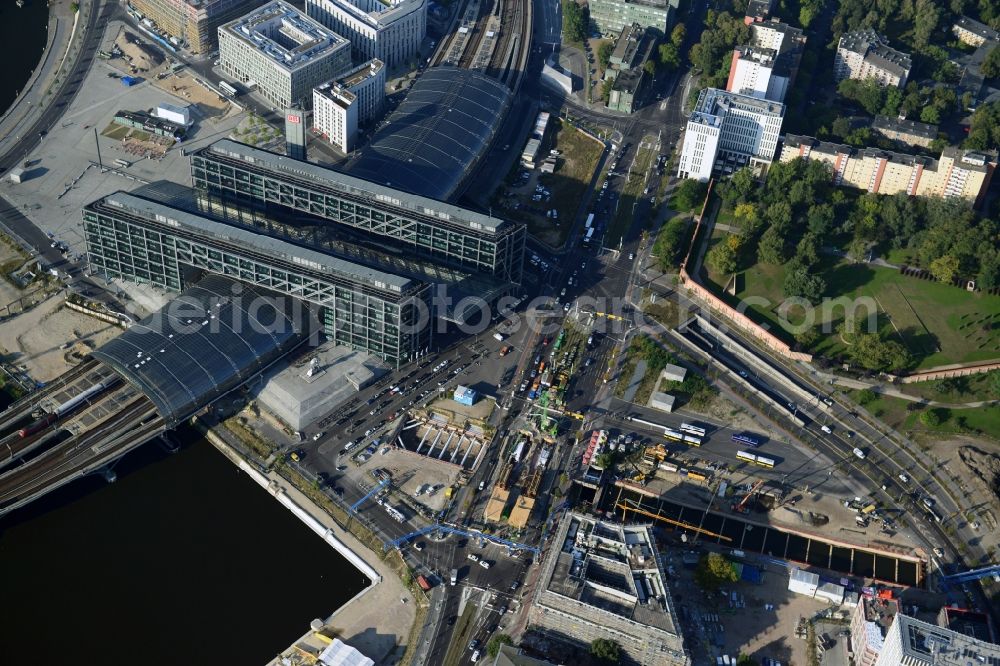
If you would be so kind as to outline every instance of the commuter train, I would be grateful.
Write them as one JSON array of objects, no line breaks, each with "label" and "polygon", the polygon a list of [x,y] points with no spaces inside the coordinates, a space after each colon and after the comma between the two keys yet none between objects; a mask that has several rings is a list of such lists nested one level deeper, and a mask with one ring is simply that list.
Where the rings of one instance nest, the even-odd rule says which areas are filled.
[{"label": "commuter train", "polygon": [[89,400],[99,395],[116,384],[117,380],[112,379],[96,385],[84,391],[79,395],[61,404],[51,413],[38,420],[29,426],[18,431],[20,438],[25,438],[37,433],[68,415]]}]

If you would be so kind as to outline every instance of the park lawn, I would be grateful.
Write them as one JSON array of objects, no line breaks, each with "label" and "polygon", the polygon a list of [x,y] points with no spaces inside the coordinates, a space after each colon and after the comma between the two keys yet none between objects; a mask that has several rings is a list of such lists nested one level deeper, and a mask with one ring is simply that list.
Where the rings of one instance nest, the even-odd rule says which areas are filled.
[{"label": "park lawn", "polygon": [[897,340],[901,340],[918,360],[916,370],[947,364],[975,362],[1000,357],[1000,297],[982,293],[971,293],[949,285],[905,276],[893,269],[841,262],[835,269],[824,273],[828,294],[844,295],[851,299],[870,298],[887,314],[894,333],[898,330]]},{"label": "park lawn", "polygon": [[960,403],[990,400],[997,398],[994,389],[993,378],[989,372],[981,374],[942,380],[903,384],[898,387],[903,392],[928,400],[946,403]]}]

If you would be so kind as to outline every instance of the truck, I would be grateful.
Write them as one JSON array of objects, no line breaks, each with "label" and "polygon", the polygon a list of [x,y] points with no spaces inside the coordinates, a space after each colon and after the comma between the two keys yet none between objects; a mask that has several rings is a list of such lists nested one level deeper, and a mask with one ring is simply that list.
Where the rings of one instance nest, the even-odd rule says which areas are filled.
[{"label": "truck", "polygon": [[585,229],[590,229],[592,226],[595,217],[594,213],[590,213],[587,218],[586,222],[585,223]]},{"label": "truck", "polygon": [[458,572],[458,570],[454,568],[451,570],[450,577],[450,585],[454,586],[457,582]]},{"label": "truck", "polygon": [[507,355],[511,350],[511,349],[510,345],[504,345],[499,351],[499,356],[503,357]]},{"label": "truck", "polygon": [[432,587],[428,580],[422,575],[417,576],[417,583],[420,588],[425,591],[431,591]]},{"label": "truck", "polygon": [[519,463],[524,450],[524,446],[525,444],[524,439],[518,442],[513,453],[512,457],[515,463]]}]

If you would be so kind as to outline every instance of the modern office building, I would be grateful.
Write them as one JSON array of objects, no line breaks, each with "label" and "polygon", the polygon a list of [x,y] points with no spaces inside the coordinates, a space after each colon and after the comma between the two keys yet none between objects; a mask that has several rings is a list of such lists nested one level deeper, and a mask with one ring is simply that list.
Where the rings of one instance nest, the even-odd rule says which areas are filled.
[{"label": "modern office building", "polygon": [[[258,210],[277,209],[284,214],[296,211],[333,224],[334,228],[355,233],[380,244],[381,254],[396,256],[402,261],[417,257],[428,259],[440,268],[446,266],[484,277],[509,289],[521,284],[525,226],[442,202],[407,193],[352,176],[224,139],[191,153],[192,179],[194,186],[206,195]],[[311,227],[310,234],[326,233],[321,227]],[[309,241],[321,242],[323,238],[316,236]]]},{"label": "modern office building", "polygon": [[934,125],[908,120],[902,120],[893,117],[877,115],[872,123],[872,129],[879,134],[889,139],[910,145],[925,147],[929,146],[938,136],[938,127]]},{"label": "modern office building", "polygon": [[428,0],[319,0],[306,0],[306,11],[309,16],[351,41],[356,60],[379,59],[392,71],[403,66],[415,58],[426,35]]},{"label": "modern office building", "polygon": [[1000,663],[1000,646],[982,637],[974,637],[947,627],[934,625],[900,613],[897,603],[891,599],[862,597],[852,616],[850,634],[855,666],[963,666]]},{"label": "modern office building", "polygon": [[756,166],[769,164],[774,159],[785,107],[782,103],[747,96],[712,88],[701,90],[695,109],[688,120],[677,173],[679,178],[693,178],[704,181],[710,179],[713,173],[730,173],[744,165]]},{"label": "modern office building", "polygon": [[228,276],[306,302],[316,309],[326,334],[339,344],[378,356],[396,367],[430,346],[431,328],[426,318],[431,309],[431,284],[338,258],[326,253],[163,203],[139,193],[114,193],[87,205],[82,214],[90,268],[106,277],[151,284],[178,292],[209,273]]},{"label": "modern office building", "polygon": [[313,129],[346,154],[354,150],[359,125],[369,122],[382,110],[385,99],[386,74],[384,64],[375,58],[355,68],[335,80],[321,85],[313,90]]},{"label": "modern office building", "polygon": [[566,513],[558,525],[553,542],[556,546],[546,558],[529,607],[528,623],[530,628],[552,639],[579,646],[589,646],[593,640],[600,638],[616,641],[629,662],[649,666],[682,666],[690,664],[651,526],[608,523],[577,513]]},{"label": "modern office building", "polygon": [[773,49],[761,47],[741,46],[734,49],[726,91],[762,99],[783,102],[789,88],[790,82],[789,76],[777,74],[776,69],[777,52]]},{"label": "modern office building", "polygon": [[1000,33],[986,25],[965,16],[961,16],[952,27],[952,31],[961,42],[978,47],[990,42],[1000,42]]},{"label": "modern office building", "polygon": [[666,35],[670,30],[679,0],[590,0],[589,5],[590,19],[602,34],[614,36],[618,36],[625,27],[638,24],[644,28],[652,28],[660,35]]},{"label": "modern office building", "polygon": [[350,42],[300,12],[283,0],[273,0],[250,13],[219,28],[219,65],[226,75],[251,88],[256,87],[257,91],[279,110],[298,105],[306,109],[312,105],[312,88],[334,78],[351,66]]},{"label": "modern office building", "polygon": [[218,46],[218,29],[222,25],[236,19],[265,2],[267,0],[130,0],[131,5],[140,17],[153,21],[157,27],[195,53],[207,53],[212,51]]},{"label": "modern office building", "polygon": [[962,198],[977,206],[982,202],[997,164],[997,155],[993,153],[958,149],[954,147],[946,147],[938,159],[881,150],[876,148],[859,149],[847,145],[824,142],[811,137],[786,135],[779,160],[785,162],[798,158],[820,160],[830,166],[834,184],[861,189],[874,193],[890,195],[900,193],[914,196]]},{"label": "modern office building", "polygon": [[890,48],[886,40],[872,29],[843,34],[840,38],[835,58],[835,77],[837,81],[849,78],[859,80],[874,79],[882,86],[892,86],[901,88],[905,85],[912,66],[910,55]]}]

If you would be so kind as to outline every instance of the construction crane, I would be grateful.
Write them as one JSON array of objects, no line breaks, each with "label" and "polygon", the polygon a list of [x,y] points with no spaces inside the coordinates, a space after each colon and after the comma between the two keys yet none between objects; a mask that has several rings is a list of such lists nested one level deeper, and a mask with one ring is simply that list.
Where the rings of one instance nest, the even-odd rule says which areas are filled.
[{"label": "construction crane", "polygon": [[639,507],[629,506],[625,503],[619,502],[615,505],[623,511],[623,521],[627,519],[627,512],[631,511],[654,519],[669,524],[704,535],[716,537],[724,540],[728,542],[733,540],[730,537],[687,523],[668,518]]},{"label": "construction crane", "polygon": [[749,513],[746,505],[749,500],[764,483],[764,480],[758,480],[738,503],[734,503],[731,508],[734,512],[741,513]]},{"label": "construction crane", "polygon": [[390,478],[386,477],[378,485],[373,488],[365,495],[356,502],[350,506],[350,513],[355,513],[358,508],[373,496],[388,486],[390,482]]},{"label": "construction crane", "polygon": [[943,586],[947,589],[950,585],[974,582],[986,577],[995,577],[1000,576],[1000,565],[995,564],[984,567],[954,574],[942,576],[940,580]]}]

